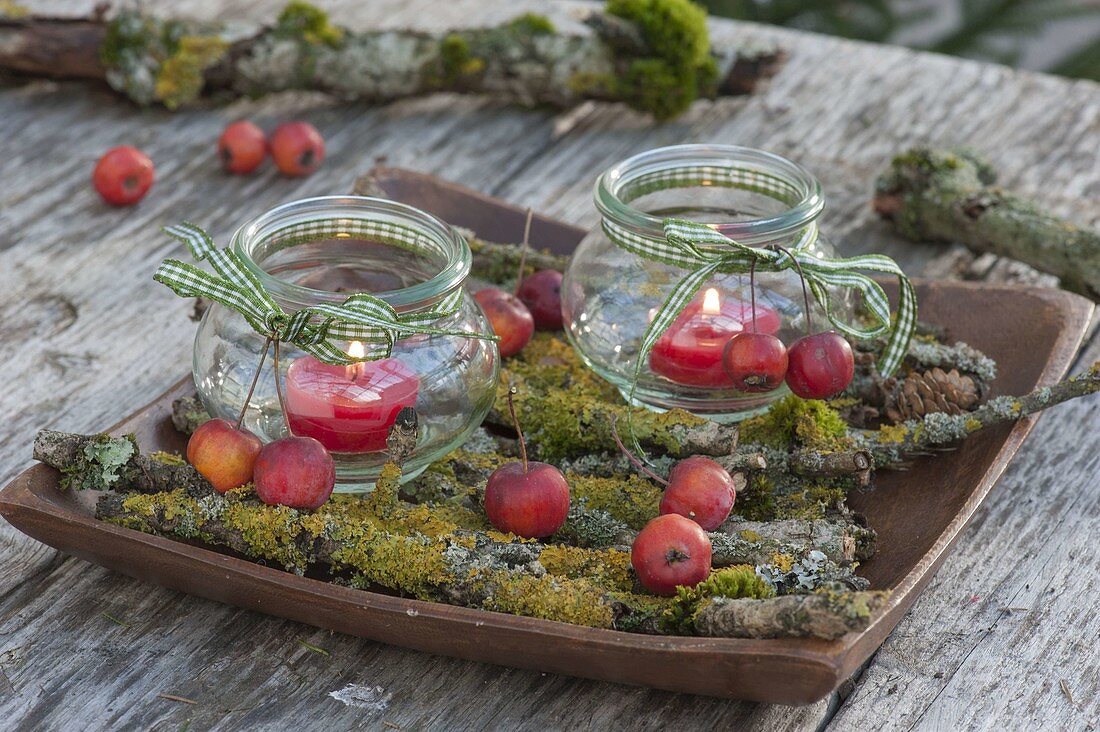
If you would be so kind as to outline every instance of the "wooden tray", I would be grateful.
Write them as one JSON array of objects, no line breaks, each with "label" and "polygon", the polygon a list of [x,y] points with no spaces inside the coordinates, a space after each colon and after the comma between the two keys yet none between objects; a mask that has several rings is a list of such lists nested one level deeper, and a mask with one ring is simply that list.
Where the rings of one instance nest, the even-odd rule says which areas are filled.
[{"label": "wooden tray", "polygon": [[[26,470],[0,492],[0,513],[19,530],[65,552],[134,577],[199,596],[333,630],[414,649],[492,663],[692,693],[791,704],[810,703],[830,693],[874,652],[915,600],[1033,426],[1032,418],[973,436],[960,449],[916,462],[910,471],[880,473],[875,490],[853,494],[848,502],[879,532],[878,553],[860,569],[874,587],[894,590],[885,610],[868,630],[834,641],[786,639],[756,640],[655,637],[589,628],[420,601],[342,587],[302,577],[195,546],[102,523],[94,519],[94,494],[61,493],[56,471],[41,465]],[[922,318],[948,326],[952,336],[980,348],[999,361],[996,393],[1020,393],[1056,380],[1067,370],[1088,325],[1092,303],[1058,290],[927,281],[918,285]],[[518,208],[428,176],[391,169],[376,169],[368,182],[373,190],[419,207],[495,241],[518,241],[522,234],[523,212]],[[189,377],[111,430],[114,434],[135,433],[144,449],[182,451],[186,442],[172,427],[168,418],[171,400],[192,390]],[[581,230],[540,217],[531,228],[533,245],[568,253],[581,238]]]}]

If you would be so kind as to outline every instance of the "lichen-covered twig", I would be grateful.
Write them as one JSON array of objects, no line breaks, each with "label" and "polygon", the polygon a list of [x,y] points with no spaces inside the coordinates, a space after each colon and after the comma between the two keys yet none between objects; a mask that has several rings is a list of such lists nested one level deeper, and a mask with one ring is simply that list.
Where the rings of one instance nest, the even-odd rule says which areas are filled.
[{"label": "lichen-covered twig", "polygon": [[994,185],[996,174],[989,164],[971,152],[915,148],[895,158],[889,170],[878,180],[874,202],[877,213],[894,223],[901,234],[914,240],[958,242],[979,253],[989,252],[1021,261],[1039,270],[1058,276],[1066,289],[1100,300],[1100,232],[1079,227],[1051,214],[1038,203],[1012,194]]},{"label": "lichen-covered twig", "polygon": [[[542,460],[555,460],[572,455],[613,450],[615,446],[611,431],[611,418],[617,414],[630,424],[635,438],[643,448],[655,450],[672,457],[685,457],[696,454],[707,455],[727,455],[736,448],[738,432],[736,426],[722,425],[678,409],[658,413],[609,400],[585,399],[575,390],[554,388],[543,390],[521,386],[517,406],[523,422],[532,434],[536,453]],[[510,423],[503,411],[494,408],[486,418],[486,423],[506,429]],[[514,376],[504,383],[519,384],[519,379]]]},{"label": "lichen-covered twig", "polygon": [[180,488],[195,496],[203,496],[213,492],[213,488],[194,468],[176,456],[155,454],[150,456],[140,454],[132,437],[115,438],[105,435],[82,435],[41,429],[36,435],[33,451],[33,458],[62,471],[62,488],[104,490],[122,486],[129,490],[153,493]]},{"label": "lichen-covered twig", "polygon": [[877,467],[901,464],[917,455],[955,443],[973,433],[988,427],[1016,420],[1072,399],[1093,394],[1100,390],[1100,362],[1096,362],[1084,373],[1068,378],[1049,387],[1040,387],[1025,395],[1017,397],[1003,396],[994,398],[972,411],[957,415],[931,413],[922,418],[870,431],[854,431],[861,446],[873,455]]},{"label": "lichen-covered twig", "polygon": [[484,241],[476,238],[468,239],[473,258],[471,276],[483,281],[501,285],[514,282],[519,272],[520,263],[523,259],[525,276],[537,270],[550,269],[562,272],[568,267],[569,257],[528,248],[525,259],[521,248],[513,244],[503,244]]},{"label": "lichen-covered twig", "polygon": [[485,94],[522,105],[572,106],[587,99],[617,100],[665,119],[677,115],[694,99],[751,92],[758,81],[774,75],[783,55],[765,44],[757,49],[710,48],[703,10],[685,0],[609,0],[605,10],[591,13],[589,34],[560,32],[546,17],[528,14],[493,28],[455,30],[440,34],[396,30],[352,31],[330,22],[325,13],[304,2],[291,2],[270,27],[247,28],[149,16],[125,9],[112,19],[63,20],[30,16],[0,22],[0,70],[56,78],[105,78],[113,88],[140,104],[161,103],[173,109],[211,92],[254,96],[289,89],[321,90],[348,99],[382,102],[440,91]]},{"label": "lichen-covered twig", "polygon": [[784,596],[766,600],[736,599],[717,597],[705,601],[694,616],[694,628],[699,635],[718,637],[771,638],[782,636],[795,637],[814,636],[831,640],[839,638],[847,633],[866,629],[876,612],[886,601],[888,594],[883,592],[848,592],[842,589],[820,591],[813,594]]},{"label": "lichen-covered twig", "polygon": [[[463,528],[451,520],[455,515],[421,506],[408,508],[394,502],[399,471],[391,464],[383,474],[375,493],[363,500],[340,496],[313,513],[259,503],[244,491],[208,495],[197,499],[182,491],[148,494],[105,494],[97,503],[97,517],[133,529],[214,544],[300,573],[319,565],[355,587],[368,588],[377,584],[425,599],[598,627],[656,631],[658,615],[665,605],[659,599],[634,593],[628,553],[614,550],[593,551],[517,540],[488,531]],[[863,586],[848,570],[820,566],[806,579],[812,583],[837,578]],[[768,567],[769,576],[787,571],[786,567]]]},{"label": "lichen-covered twig", "polygon": [[190,435],[201,425],[212,418],[196,396],[186,396],[175,399],[172,404],[171,419],[174,427],[183,434]]}]

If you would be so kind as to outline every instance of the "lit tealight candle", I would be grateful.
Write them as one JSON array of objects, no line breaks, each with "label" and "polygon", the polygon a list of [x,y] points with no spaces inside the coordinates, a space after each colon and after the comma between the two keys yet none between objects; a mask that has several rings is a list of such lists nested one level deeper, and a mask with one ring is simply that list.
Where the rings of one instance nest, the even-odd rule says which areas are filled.
[{"label": "lit tealight candle", "polygon": [[[695,297],[677,317],[655,344],[650,354],[649,363],[651,370],[679,384],[712,388],[731,388],[734,384],[722,365],[722,355],[726,344],[733,335],[752,327],[752,305],[710,286]],[[781,328],[781,321],[777,311],[757,303],[756,308],[756,331],[773,335]]]},{"label": "lit tealight candle", "polygon": [[[286,408],[289,427],[293,435],[314,437],[330,451],[349,453],[373,452],[386,449],[386,439],[400,409],[416,404],[419,385],[419,378],[400,359],[392,358],[354,363],[345,366],[324,364],[311,356],[304,356],[291,363],[286,375]],[[347,351],[350,358],[362,358],[366,352],[362,343],[353,342]]]}]

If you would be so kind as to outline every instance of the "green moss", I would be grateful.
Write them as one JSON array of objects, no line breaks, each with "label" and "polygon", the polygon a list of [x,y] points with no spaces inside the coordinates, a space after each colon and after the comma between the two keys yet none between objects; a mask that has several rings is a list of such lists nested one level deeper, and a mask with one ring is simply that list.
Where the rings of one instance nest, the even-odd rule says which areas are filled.
[{"label": "green moss", "polygon": [[556,30],[555,26],[549,18],[543,15],[528,12],[517,17],[508,24],[511,30],[518,33],[534,36],[543,35],[552,35]]},{"label": "green moss", "polygon": [[224,58],[230,46],[217,27],[177,20],[161,21],[134,11],[123,11],[107,24],[104,40],[100,48],[100,58],[107,70],[107,79],[112,87],[126,94],[139,104],[162,103],[167,107],[173,109],[193,100],[201,94],[204,86],[204,71]]},{"label": "green moss", "polygon": [[837,450],[850,446],[847,425],[838,411],[824,401],[802,399],[792,394],[774,403],[768,412],[745,421],[741,426],[741,442],[758,444],[780,450],[788,450],[794,447],[803,447],[821,450]]},{"label": "green moss", "polygon": [[747,520],[763,522],[792,519],[816,520],[825,518],[833,513],[854,486],[854,482],[847,478],[805,478],[790,476],[780,476],[764,473],[750,474],[745,489],[738,493],[733,512]]},{"label": "green moss", "polygon": [[610,430],[610,416],[616,413],[619,417],[620,430],[629,430],[641,444],[679,455],[682,448],[675,431],[680,428],[693,428],[705,425],[706,420],[679,409],[661,413],[627,407],[617,389],[584,366],[574,350],[561,337],[539,332],[518,356],[506,361],[498,389],[496,402],[498,411],[506,410],[508,388],[517,387],[516,407],[531,449],[541,460],[554,461],[573,456],[616,449]]},{"label": "green moss", "polygon": [[485,66],[484,60],[472,54],[468,41],[461,35],[457,33],[451,33],[442,40],[440,50],[441,76],[443,82],[449,84],[463,76],[473,75],[481,72]]},{"label": "green moss", "polygon": [[157,74],[154,91],[156,99],[162,103],[169,109],[175,109],[184,104],[197,98],[201,93],[205,82],[203,72],[220,61],[228,50],[229,44],[218,36],[185,36],[180,39],[173,54],[163,61]]},{"label": "green moss", "polygon": [[605,511],[613,517],[625,523],[634,530],[640,530],[648,521],[657,516],[662,493],[661,489],[649,480],[634,474],[628,476],[607,478],[603,477],[585,476],[568,473],[566,479],[570,486],[571,499],[575,501],[583,501],[588,508]]},{"label": "green moss", "polygon": [[757,575],[754,567],[747,565],[737,565],[713,572],[708,578],[694,587],[679,587],[671,605],[664,612],[661,619],[661,625],[665,632],[680,634],[689,634],[693,632],[695,619],[701,608],[713,597],[766,599],[774,596],[774,591],[769,584]]},{"label": "green moss", "polygon": [[687,0],[608,0],[606,12],[633,22],[639,29],[652,55],[631,60],[615,81],[616,94],[633,107],[650,113],[659,119],[668,119],[684,111],[695,98],[713,93],[717,77],[716,64],[710,53],[705,9]]},{"label": "green moss", "polygon": [[343,29],[332,24],[327,13],[323,10],[309,3],[298,0],[292,0],[283,9],[276,22],[275,31],[277,35],[299,39],[309,44],[339,47],[345,38]]},{"label": "green moss", "polygon": [[775,498],[775,481],[765,473],[754,473],[749,475],[745,488],[737,493],[734,512],[745,519],[753,521],[765,521],[770,520],[776,515]]},{"label": "green moss", "polygon": [[836,511],[854,485],[850,480],[843,478],[825,479],[797,480],[794,489],[789,489],[776,497],[774,503],[774,513],[770,520],[802,519],[809,520],[817,520],[825,518]]},{"label": "green moss", "polygon": [[610,596],[619,608],[618,614],[614,624],[615,629],[628,632],[638,632],[652,634],[659,631],[660,619],[673,603],[673,598],[656,596],[645,594],[611,592]]}]

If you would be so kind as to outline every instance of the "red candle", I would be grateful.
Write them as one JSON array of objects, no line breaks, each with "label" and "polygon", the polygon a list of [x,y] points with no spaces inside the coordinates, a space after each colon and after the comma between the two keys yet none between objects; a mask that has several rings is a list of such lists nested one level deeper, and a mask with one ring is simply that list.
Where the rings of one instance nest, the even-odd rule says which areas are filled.
[{"label": "red candle", "polygon": [[[708,288],[693,299],[658,340],[651,351],[649,361],[651,370],[679,384],[712,388],[729,388],[734,384],[722,366],[722,356],[726,344],[734,334],[752,328],[752,305],[714,288]],[[756,308],[756,332],[774,334],[781,328],[781,321],[777,311],[757,303]]]},{"label": "red candle", "polygon": [[[415,406],[419,384],[418,376],[397,358],[390,358],[353,364],[348,366],[325,364],[310,356],[304,356],[291,363],[286,376],[286,409],[289,428],[294,435],[315,438],[331,452],[356,453],[386,450],[386,439],[400,409],[407,406]],[[354,344],[348,352],[355,356],[355,345],[362,354],[362,344]]]}]

